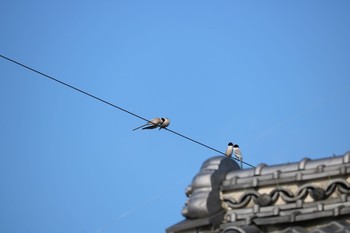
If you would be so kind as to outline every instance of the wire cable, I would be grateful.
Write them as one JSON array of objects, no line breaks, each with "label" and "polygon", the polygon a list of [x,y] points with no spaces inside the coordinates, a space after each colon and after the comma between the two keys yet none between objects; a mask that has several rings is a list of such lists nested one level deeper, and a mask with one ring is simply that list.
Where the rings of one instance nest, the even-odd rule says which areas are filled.
[{"label": "wire cable", "polygon": [[[186,139],[202,146],[219,153],[226,156],[226,154],[216,149],[202,143],[186,136],[174,131],[167,128],[164,128],[164,129],[169,131],[170,132]],[[246,162],[242,161],[243,162],[242,163],[247,165],[253,168],[256,167]],[[242,160],[240,160],[236,158],[231,157],[231,159],[239,161],[240,161]]]},{"label": "wire cable", "polygon": [[[147,122],[151,122],[149,120],[145,118],[127,110],[109,102],[89,93],[73,86],[55,78],[28,66],[14,60],[5,56],[0,54],[0,57],[4,58],[4,59],[9,61],[22,67],[41,75],[51,80],[70,88],[97,100],[113,107],[129,114],[133,116],[143,120]],[[218,150],[200,142],[186,136],[175,131],[171,130],[167,128],[163,128],[170,132],[186,139],[202,146],[219,153],[224,155],[226,154]],[[256,167],[252,165],[243,161],[241,162],[253,168]],[[236,158],[235,158],[231,158],[238,161],[240,160]]]},{"label": "wire cable", "polygon": [[82,93],[86,95],[102,102],[106,104],[116,108],[129,114],[141,119],[145,121],[149,121],[148,120],[123,108],[122,108],[111,103],[102,99],[87,92],[68,84],[44,73],[25,65],[14,60],[4,56],[0,54],[1,57],[7,60],[25,68],[39,74],[48,78],[56,82],[75,90]]}]

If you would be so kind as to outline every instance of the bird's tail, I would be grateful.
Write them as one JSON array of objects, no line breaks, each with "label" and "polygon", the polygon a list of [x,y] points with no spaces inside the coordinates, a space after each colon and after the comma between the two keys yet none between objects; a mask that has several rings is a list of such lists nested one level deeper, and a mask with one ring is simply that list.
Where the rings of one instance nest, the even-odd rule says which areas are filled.
[{"label": "bird's tail", "polygon": [[240,162],[241,169],[243,169],[242,157],[239,158]]},{"label": "bird's tail", "polygon": [[147,129],[153,129],[158,127],[160,125],[154,125],[156,124],[152,125],[151,125],[147,127],[142,128],[142,130]]},{"label": "bird's tail", "polygon": [[132,131],[134,131],[143,127],[147,125],[148,124],[143,124],[145,125],[142,125],[138,127],[133,129]]}]

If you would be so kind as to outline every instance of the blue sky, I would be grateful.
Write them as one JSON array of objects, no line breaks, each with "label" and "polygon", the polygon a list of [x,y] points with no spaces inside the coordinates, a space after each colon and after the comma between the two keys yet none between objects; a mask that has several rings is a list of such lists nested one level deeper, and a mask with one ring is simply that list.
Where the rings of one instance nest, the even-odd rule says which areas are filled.
[{"label": "blue sky", "polygon": [[[1,0],[0,5],[0,53],[48,74],[146,118],[168,117],[172,120],[169,128],[224,152],[229,141],[238,143],[247,162],[256,165],[261,163],[274,164],[298,161],[305,157],[314,158],[343,154],[350,149],[349,131],[350,97],[350,5],[349,1],[100,1],[17,1]],[[0,58],[1,145],[0,150],[0,232],[77,233],[145,232],[164,232],[165,228],[183,219],[181,211],[186,199],[184,192],[204,160],[218,154],[166,131],[130,131],[135,127],[144,123],[139,119],[51,81]]]}]

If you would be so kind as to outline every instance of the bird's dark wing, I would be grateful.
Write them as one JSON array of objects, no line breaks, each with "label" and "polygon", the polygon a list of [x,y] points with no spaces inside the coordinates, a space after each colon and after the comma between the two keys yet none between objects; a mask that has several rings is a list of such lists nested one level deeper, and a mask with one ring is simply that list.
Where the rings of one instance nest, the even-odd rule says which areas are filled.
[{"label": "bird's dark wing", "polygon": [[142,130],[147,129],[153,129],[158,127],[158,125],[153,125],[149,126],[142,128]]}]

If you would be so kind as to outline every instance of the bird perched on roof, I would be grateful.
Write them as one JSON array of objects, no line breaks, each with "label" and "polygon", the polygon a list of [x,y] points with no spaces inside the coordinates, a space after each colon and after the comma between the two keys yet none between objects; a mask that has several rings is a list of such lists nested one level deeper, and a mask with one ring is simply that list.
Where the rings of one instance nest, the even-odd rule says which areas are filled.
[{"label": "bird perched on roof", "polygon": [[238,145],[239,144],[235,144],[234,146],[233,144],[233,152],[236,157],[240,162],[241,168],[243,169],[242,161],[243,157]]},{"label": "bird perched on roof", "polygon": [[232,157],[233,151],[233,143],[231,142],[227,144],[229,145],[228,146],[226,150],[225,155],[230,158]]},{"label": "bird perched on roof", "polygon": [[[161,128],[165,128],[170,124],[170,120],[167,118],[153,118],[153,119],[149,121],[145,124],[138,127],[132,130],[134,131],[140,128],[142,128],[142,130],[147,129],[154,129],[158,127],[161,129]],[[147,126],[148,125],[150,126]]]}]

